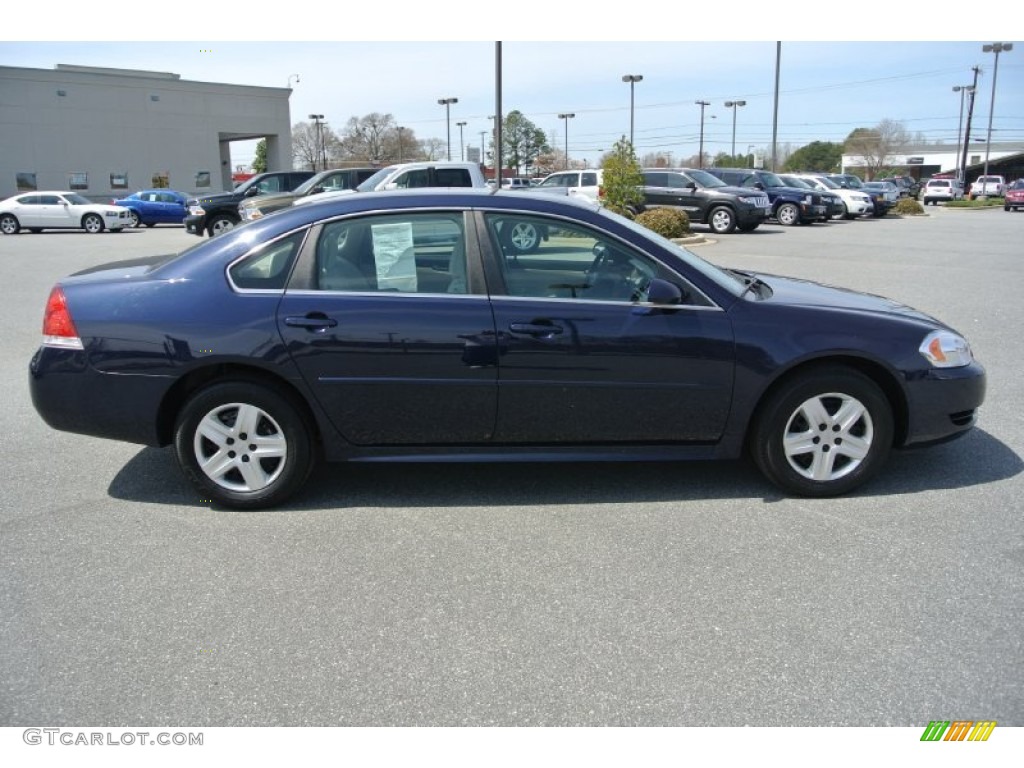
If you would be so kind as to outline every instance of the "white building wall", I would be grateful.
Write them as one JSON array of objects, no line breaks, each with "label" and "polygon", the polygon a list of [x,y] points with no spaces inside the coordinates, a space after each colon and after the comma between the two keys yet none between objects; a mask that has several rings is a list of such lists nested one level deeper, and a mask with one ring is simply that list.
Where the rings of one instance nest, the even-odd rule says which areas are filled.
[{"label": "white building wall", "polygon": [[[35,173],[37,189],[69,189],[72,174],[88,173],[88,188],[81,194],[101,200],[153,185],[153,174],[167,172],[170,187],[186,193],[219,191],[232,188],[226,141],[234,139],[274,138],[267,143],[278,151],[268,154],[268,170],[285,170],[291,168],[289,89],[184,81],[172,74],[58,66],[55,70],[0,67],[0,199],[17,193],[16,174]],[[111,174],[128,174],[126,189],[111,186]],[[209,173],[209,186],[201,186],[203,173]]]}]

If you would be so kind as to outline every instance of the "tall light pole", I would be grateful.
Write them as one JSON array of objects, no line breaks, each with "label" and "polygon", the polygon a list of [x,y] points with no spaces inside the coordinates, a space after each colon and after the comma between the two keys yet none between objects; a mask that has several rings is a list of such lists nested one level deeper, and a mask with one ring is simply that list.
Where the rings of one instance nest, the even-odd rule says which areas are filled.
[{"label": "tall light pole", "polygon": [[952,92],[960,92],[960,112],[958,120],[958,131],[957,148],[956,168],[955,170],[956,178],[962,185],[964,173],[960,163],[961,137],[962,139],[964,102],[965,96],[970,92],[973,96],[974,86],[970,85],[957,86],[952,86]]},{"label": "tall light pole", "polygon": [[[313,165],[313,171],[316,172],[316,168],[317,162],[322,154],[323,136],[321,122],[324,118],[324,114],[309,114],[308,118],[314,120],[316,137],[316,150],[314,154]],[[324,165],[320,170],[326,170]]]},{"label": "tall light pole", "polygon": [[704,117],[705,107],[710,105],[712,103],[702,100],[698,100],[693,103],[700,106],[700,136],[699,143],[698,168],[703,168],[703,157],[704,135]]},{"label": "tall light pole", "polygon": [[[999,54],[1004,51],[1008,52],[1013,49],[1012,43],[1008,43],[996,42],[997,43],[983,45],[983,52],[991,52],[995,54],[992,85],[989,118],[986,142],[986,149],[983,176],[988,176],[989,157],[991,142],[991,138],[997,77],[998,71]],[[982,192],[986,188],[982,185]]]},{"label": "tall light pole", "polygon": [[565,162],[564,166],[566,170],[569,168],[568,133],[568,119],[576,117],[574,113],[561,113],[557,116],[565,122]]},{"label": "tall light pole", "polygon": [[446,98],[438,99],[438,104],[446,107],[447,147],[447,160],[451,162],[451,152],[450,147],[451,143],[450,124],[450,105],[458,102],[458,100],[455,96]]},{"label": "tall light pole", "polygon": [[291,74],[288,78],[287,82],[287,86],[290,90],[293,78],[296,83],[300,82],[300,78],[299,74]]},{"label": "tall light pole", "polygon": [[463,134],[463,130],[467,123],[466,121],[460,121],[456,123],[459,128],[460,142],[460,160],[464,162],[465,160],[465,148]]},{"label": "tall light pole", "polygon": [[735,159],[736,137],[736,111],[738,107],[742,107],[746,105],[746,100],[736,100],[734,101],[727,101],[723,104],[728,108],[732,108],[733,113],[732,130],[732,141],[731,156]]},{"label": "tall light pole", "polygon": [[623,75],[621,81],[630,83],[630,141],[631,147],[635,152],[634,135],[634,116],[635,112],[634,103],[634,95],[635,83],[643,80],[643,75]]}]

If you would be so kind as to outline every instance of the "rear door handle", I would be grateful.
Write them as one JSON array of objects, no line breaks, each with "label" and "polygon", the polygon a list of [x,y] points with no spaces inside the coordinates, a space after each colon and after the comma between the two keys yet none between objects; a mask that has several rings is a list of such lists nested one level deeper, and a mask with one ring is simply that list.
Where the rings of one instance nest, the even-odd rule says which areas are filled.
[{"label": "rear door handle", "polygon": [[327,317],[324,313],[314,312],[301,317],[297,316],[290,316],[283,319],[286,325],[292,327],[299,327],[306,328],[310,330],[324,330],[337,325],[337,320]]}]

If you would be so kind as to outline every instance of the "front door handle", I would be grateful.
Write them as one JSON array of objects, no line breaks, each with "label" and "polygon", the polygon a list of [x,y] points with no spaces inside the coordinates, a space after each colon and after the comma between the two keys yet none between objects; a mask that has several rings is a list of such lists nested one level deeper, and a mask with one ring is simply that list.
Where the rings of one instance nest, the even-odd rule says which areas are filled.
[{"label": "front door handle", "polygon": [[539,321],[531,323],[519,322],[512,322],[509,326],[510,331],[514,333],[532,336],[540,338],[549,338],[563,333],[563,328],[549,321]]},{"label": "front door handle", "polygon": [[337,321],[319,312],[312,312],[300,317],[298,316],[292,316],[286,317],[284,321],[287,326],[306,328],[313,331],[324,330],[337,325]]}]

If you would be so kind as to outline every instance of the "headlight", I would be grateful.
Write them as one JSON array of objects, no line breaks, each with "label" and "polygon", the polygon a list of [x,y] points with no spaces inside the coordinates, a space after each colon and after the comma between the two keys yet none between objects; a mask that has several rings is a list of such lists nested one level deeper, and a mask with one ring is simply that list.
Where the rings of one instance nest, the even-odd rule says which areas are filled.
[{"label": "headlight", "polygon": [[803,199],[804,204],[810,205],[813,201],[813,197],[810,195],[806,195]]},{"label": "headlight", "polygon": [[753,205],[757,205],[758,197],[754,196],[740,196],[738,199],[742,202]]},{"label": "headlight", "polygon": [[934,367],[943,368],[963,367],[971,363],[973,356],[968,342],[960,336],[949,331],[937,330],[928,334],[922,342],[918,350]]},{"label": "headlight", "polygon": [[263,217],[263,213],[258,208],[246,208],[241,210],[241,218],[245,221],[253,221]]},{"label": "headlight", "polygon": [[205,215],[205,211],[202,206],[197,204],[189,207],[189,214],[197,216]]}]

